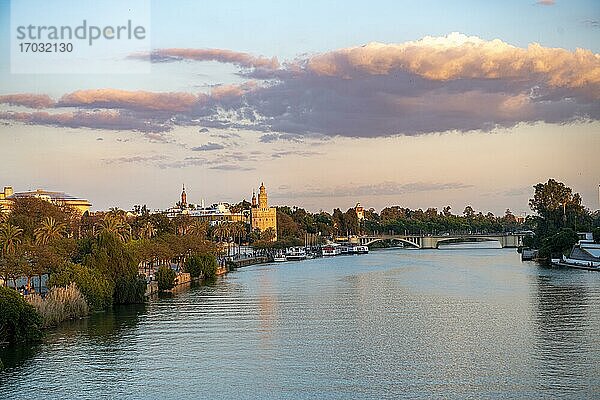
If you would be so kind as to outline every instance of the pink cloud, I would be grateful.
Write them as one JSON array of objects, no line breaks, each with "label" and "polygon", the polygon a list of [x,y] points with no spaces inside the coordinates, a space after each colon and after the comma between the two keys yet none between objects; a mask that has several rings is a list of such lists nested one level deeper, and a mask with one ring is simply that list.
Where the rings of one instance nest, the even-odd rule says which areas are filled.
[{"label": "pink cloud", "polygon": [[18,94],[0,95],[0,103],[12,105],[17,106],[23,106],[31,108],[38,108],[36,109],[52,107],[55,103],[55,101],[47,95],[43,94],[35,94],[25,93],[23,94]]},{"label": "pink cloud", "polygon": [[93,90],[81,90],[65,95],[58,101],[57,105],[64,107],[90,107],[113,108],[122,108],[140,111],[156,111],[179,112],[190,111],[193,106],[199,101],[204,100],[204,95],[198,96],[188,93],[161,93],[142,91],[130,91],[115,89],[95,89]]},{"label": "pink cloud", "polygon": [[[153,62],[166,62],[184,60],[207,61],[215,61],[223,63],[231,63],[245,68],[274,69],[279,68],[279,64],[276,58],[259,57],[246,53],[222,49],[200,49],[178,48],[155,49],[150,55]],[[132,55],[133,58],[145,58],[148,56],[141,54],[139,55]]]},{"label": "pink cloud", "polygon": [[365,46],[342,49],[314,56],[306,61],[306,70],[317,75],[339,77],[348,79],[359,78],[361,74],[374,75],[387,75],[400,71],[412,73],[432,81],[443,81],[463,79],[478,79],[535,82],[546,83],[549,87],[574,89],[600,100],[600,56],[588,50],[578,49],[572,52],[564,49],[543,47],[534,43],[525,48],[514,47],[498,39],[486,41],[476,37],[453,33],[445,37],[427,37],[418,41],[407,42],[402,44],[391,44],[371,43]]},{"label": "pink cloud", "polygon": [[58,113],[38,112],[0,112],[0,119],[20,122],[28,124],[78,128],[106,129],[113,130],[132,130],[147,133],[158,133],[170,130],[170,127],[163,125],[141,120],[132,116],[126,115],[114,110],[103,110],[101,111],[85,111]]}]

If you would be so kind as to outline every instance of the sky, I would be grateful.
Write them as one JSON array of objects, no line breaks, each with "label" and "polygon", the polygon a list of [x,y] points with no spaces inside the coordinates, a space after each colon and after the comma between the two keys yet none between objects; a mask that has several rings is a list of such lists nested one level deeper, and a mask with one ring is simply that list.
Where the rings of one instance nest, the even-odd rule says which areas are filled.
[{"label": "sky", "polygon": [[[596,1],[305,1],[153,1],[81,2],[76,12],[68,1],[46,2],[0,0],[0,186],[12,185],[16,192],[39,188],[62,191],[91,200],[95,210],[146,204],[153,209],[166,209],[178,200],[184,182],[190,203],[248,200],[263,181],[272,204],[301,206],[312,211],[350,208],[357,202],[377,210],[390,205],[419,208],[450,206],[458,214],[467,206],[501,215],[508,207],[516,214],[531,213],[527,205],[535,184],[555,177],[581,194],[588,208],[599,209],[600,169],[600,4]],[[130,18],[145,23],[147,42],[100,41],[77,58],[59,61],[61,55],[41,54],[20,64],[13,50],[15,21],[42,24],[77,24],[82,16],[102,26]],[[50,68],[57,59],[59,70]]]}]

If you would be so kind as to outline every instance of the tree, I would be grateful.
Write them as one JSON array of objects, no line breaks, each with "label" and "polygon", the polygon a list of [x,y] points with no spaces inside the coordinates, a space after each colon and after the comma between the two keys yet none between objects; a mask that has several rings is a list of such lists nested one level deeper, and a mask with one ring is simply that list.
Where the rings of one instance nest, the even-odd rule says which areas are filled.
[{"label": "tree", "polygon": [[337,208],[333,210],[332,221],[333,219],[333,227],[335,231],[338,235],[347,233],[346,232],[346,225],[344,215],[340,209],[338,208]]},{"label": "tree", "polygon": [[261,239],[262,241],[271,242],[275,239],[276,235],[275,230],[271,227],[268,228],[261,232]]},{"label": "tree", "polygon": [[97,270],[73,263],[66,263],[61,268],[51,275],[47,282],[47,286],[50,288],[58,286],[67,286],[72,283],[75,283],[85,298],[91,310],[97,311],[106,309],[113,305],[113,298],[114,284]]},{"label": "tree", "polygon": [[83,257],[83,264],[91,268],[97,269],[101,273],[111,280],[114,284],[115,289],[113,295],[115,304],[120,304],[139,303],[144,301],[144,295],[146,287],[145,278],[138,274],[138,265],[132,251],[121,240],[115,233],[105,230],[92,242],[88,251]]},{"label": "tree", "polygon": [[192,223],[192,218],[187,214],[180,214],[176,216],[174,221],[178,235],[183,235],[187,234],[189,228]]},{"label": "tree", "polygon": [[449,206],[444,207],[442,212],[443,216],[448,217],[452,215],[451,210],[451,206],[447,205]]},{"label": "tree", "polygon": [[474,209],[469,205],[467,205],[464,210],[463,213],[464,217],[470,219],[471,217],[472,219],[475,214]]},{"label": "tree", "polygon": [[229,226],[226,225],[228,224],[222,223],[215,226],[212,233],[213,237],[219,239],[219,241],[223,241],[224,238],[228,238],[229,236]]},{"label": "tree", "polygon": [[159,291],[164,291],[172,289],[175,285],[176,272],[170,268],[166,266],[161,266],[158,270],[155,275],[156,281],[157,279],[158,287]]},{"label": "tree", "polygon": [[593,238],[595,243],[600,243],[600,227],[597,227],[592,230]]},{"label": "tree", "polygon": [[26,302],[24,298],[14,289],[4,287],[0,287],[0,343],[4,342],[13,343],[21,343],[38,341],[41,338],[42,334],[40,329],[42,325],[42,320],[40,316],[32,306]]},{"label": "tree", "polygon": [[188,230],[188,234],[199,237],[203,238],[206,236],[208,228],[207,223],[201,221],[196,219],[189,226]]},{"label": "tree", "polygon": [[544,238],[540,248],[539,255],[544,258],[553,257],[559,257],[562,255],[567,253],[578,240],[578,235],[571,229],[566,228],[555,234]]},{"label": "tree", "polygon": [[203,253],[205,254],[194,255],[188,258],[185,268],[186,272],[190,273],[193,278],[197,278],[201,276],[208,278],[212,278],[216,276],[216,272],[218,267],[217,261],[214,255],[207,253]]},{"label": "tree", "polygon": [[17,247],[21,244],[21,240],[23,233],[23,229],[8,222],[3,222],[5,223],[0,224],[0,244],[3,255],[15,254]]},{"label": "tree", "polygon": [[98,225],[98,235],[105,233],[112,234],[116,237],[123,242],[127,241],[130,237],[130,232],[131,228],[125,220],[123,215],[119,214],[118,215],[118,211],[111,211],[111,213],[106,214],[102,220]]},{"label": "tree", "polygon": [[156,235],[156,229],[155,229],[153,224],[149,221],[147,221],[142,227],[140,233],[140,237],[144,239],[150,239]]},{"label": "tree", "polygon": [[540,183],[534,186],[535,191],[533,198],[529,200],[530,208],[542,218],[544,231],[551,234],[557,231],[558,229],[572,226],[577,223],[578,217],[585,215],[586,211],[581,202],[581,196],[577,193],[573,193],[571,188],[567,187],[564,183],[550,179],[545,183]]},{"label": "tree", "polygon": [[65,224],[57,221],[54,217],[46,217],[40,226],[34,230],[35,239],[36,243],[41,245],[45,245],[52,241],[62,238],[65,231]]}]

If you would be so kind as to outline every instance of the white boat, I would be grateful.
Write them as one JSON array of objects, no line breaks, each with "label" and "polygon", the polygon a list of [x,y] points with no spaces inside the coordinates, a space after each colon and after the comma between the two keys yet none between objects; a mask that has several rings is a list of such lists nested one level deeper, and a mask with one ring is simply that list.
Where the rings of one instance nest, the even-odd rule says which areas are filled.
[{"label": "white boat", "polygon": [[596,243],[592,240],[586,239],[588,240],[581,240],[573,247],[569,256],[564,256],[560,259],[551,259],[551,263],[556,266],[565,267],[595,271],[600,271],[600,244]]},{"label": "white boat", "polygon": [[322,247],[322,254],[324,257],[329,256],[333,256],[340,255],[341,253],[341,249],[339,245],[335,244],[329,244]]},{"label": "white boat", "polygon": [[369,253],[369,249],[368,246],[360,245],[356,246],[353,247],[355,248],[353,248],[357,255],[358,254],[367,254]]},{"label": "white boat", "polygon": [[286,254],[285,254],[282,252],[277,252],[274,256],[273,260],[276,262],[283,262],[287,261],[287,259]]},{"label": "white boat", "polygon": [[302,260],[307,258],[306,252],[304,248],[302,247],[291,247],[287,249],[285,256],[287,260]]}]

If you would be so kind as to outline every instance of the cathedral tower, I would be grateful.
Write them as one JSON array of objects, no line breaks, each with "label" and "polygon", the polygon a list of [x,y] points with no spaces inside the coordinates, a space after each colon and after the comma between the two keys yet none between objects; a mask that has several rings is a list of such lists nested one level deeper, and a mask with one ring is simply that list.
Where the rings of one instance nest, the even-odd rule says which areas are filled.
[{"label": "cathedral tower", "polygon": [[181,205],[182,209],[185,208],[187,208],[187,198],[185,190],[185,186],[183,183],[183,189],[181,195]]}]

